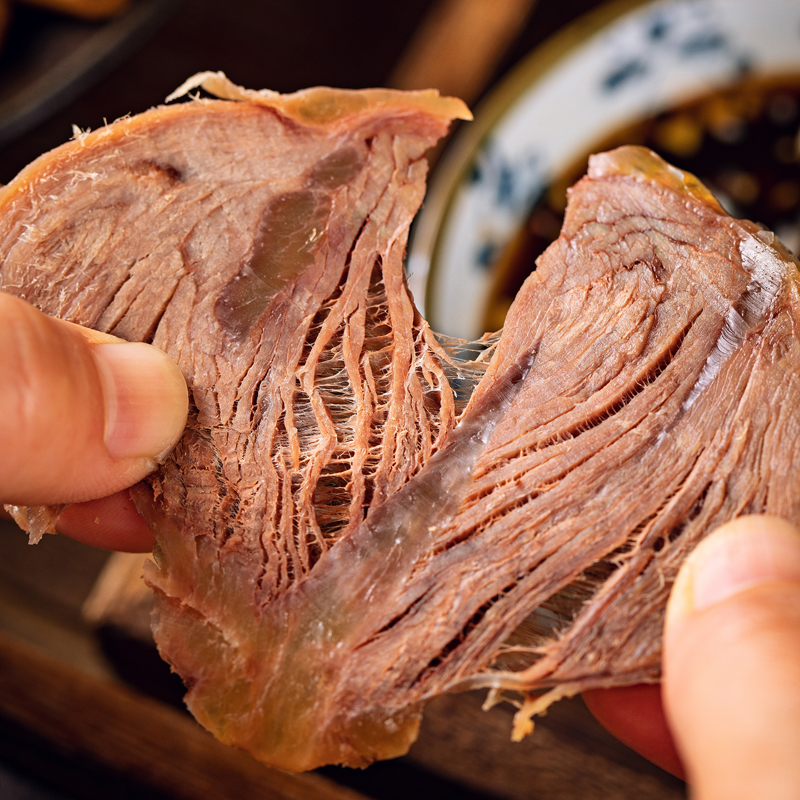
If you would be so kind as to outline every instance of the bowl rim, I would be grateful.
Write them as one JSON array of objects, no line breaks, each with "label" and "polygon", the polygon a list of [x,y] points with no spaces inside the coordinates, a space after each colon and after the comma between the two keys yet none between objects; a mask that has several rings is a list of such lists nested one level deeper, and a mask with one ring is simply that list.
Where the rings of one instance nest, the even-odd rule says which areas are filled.
[{"label": "bowl rim", "polygon": [[423,313],[432,306],[433,276],[438,253],[441,249],[444,220],[448,218],[457,192],[482,146],[503,116],[530,87],[601,29],[639,7],[654,4],[660,0],[610,0],[580,16],[552,34],[519,61],[487,94],[477,105],[473,122],[460,128],[436,165],[425,198],[423,210],[416,221],[409,246],[408,270],[410,287]]}]

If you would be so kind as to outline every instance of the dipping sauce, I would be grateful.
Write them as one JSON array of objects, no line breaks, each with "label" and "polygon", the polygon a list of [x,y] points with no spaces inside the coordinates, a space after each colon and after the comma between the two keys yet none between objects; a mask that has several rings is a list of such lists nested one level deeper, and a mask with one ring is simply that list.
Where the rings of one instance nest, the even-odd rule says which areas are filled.
[{"label": "dipping sauce", "polygon": [[761,223],[776,233],[786,247],[800,253],[800,160],[798,134],[800,127],[800,75],[767,82],[746,81],[730,89],[713,93],[621,129],[595,146],[544,190],[531,211],[524,226],[497,262],[484,324],[486,330],[497,330],[502,327],[507,310],[525,279],[535,267],[535,260],[559,234],[566,205],[566,190],[585,173],[589,155],[625,144],[639,144],[651,148],[677,167],[695,174],[713,193],[731,215]]}]

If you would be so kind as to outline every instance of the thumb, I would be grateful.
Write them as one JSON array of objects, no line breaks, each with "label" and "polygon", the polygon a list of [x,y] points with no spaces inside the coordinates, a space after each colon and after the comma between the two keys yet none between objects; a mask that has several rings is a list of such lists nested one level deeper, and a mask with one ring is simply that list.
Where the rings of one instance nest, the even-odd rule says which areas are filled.
[{"label": "thumb", "polygon": [[771,517],[743,517],[721,527],[699,545],[681,569],[668,606],[664,645],[664,700],[667,717],[697,800],[780,800],[800,797],[800,532],[785,521]]},{"label": "thumb", "polygon": [[20,299],[0,292],[0,503],[20,505],[45,505],[76,502],[102,497],[131,486],[153,470],[179,438],[187,417],[187,387],[179,370],[167,355],[150,345],[126,342],[48,317]]}]

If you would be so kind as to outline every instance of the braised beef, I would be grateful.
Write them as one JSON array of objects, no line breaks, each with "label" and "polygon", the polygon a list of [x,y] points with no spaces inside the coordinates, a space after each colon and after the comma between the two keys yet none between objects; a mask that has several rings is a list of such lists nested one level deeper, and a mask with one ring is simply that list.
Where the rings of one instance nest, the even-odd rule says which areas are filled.
[{"label": "braised beef", "polygon": [[157,595],[154,629],[159,648],[188,685],[187,705],[216,736],[284,769],[300,770],[331,762],[361,765],[404,752],[415,736],[424,702],[445,691],[488,687],[492,703],[505,692],[522,694],[514,736],[528,732],[531,716],[556,699],[588,688],[658,680],[664,604],[681,561],[703,535],[725,520],[748,512],[769,512],[800,523],[800,494],[792,468],[800,455],[800,347],[794,332],[800,313],[797,264],[766,230],[728,217],[702,185],[639,147],[594,156],[587,175],[571,191],[564,229],[519,293],[501,336],[471,346],[435,336],[415,309],[401,269],[408,228],[424,191],[424,152],[465,109],[458,102],[423,94],[313,90],[288,96],[240,91],[219,76],[204,75],[204,87],[235,101],[203,100],[154,110],[82,136],[31,165],[0,195],[0,289],[26,298],[47,312],[130,339],[149,340],[174,356],[184,371],[194,404],[185,436],[161,469],[135,490],[137,504],[157,534],[156,563],[147,576]]}]

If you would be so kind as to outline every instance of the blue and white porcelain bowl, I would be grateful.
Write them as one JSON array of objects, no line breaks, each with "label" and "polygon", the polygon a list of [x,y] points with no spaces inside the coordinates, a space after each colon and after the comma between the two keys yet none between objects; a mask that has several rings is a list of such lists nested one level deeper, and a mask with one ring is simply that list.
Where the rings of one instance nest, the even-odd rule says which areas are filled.
[{"label": "blue and white porcelain bowl", "polygon": [[599,9],[548,41],[525,60],[477,111],[475,123],[464,127],[438,167],[410,246],[408,266],[411,287],[433,329],[470,339],[483,334],[487,301],[497,259],[520,229],[537,199],[563,173],[613,133],[633,123],[739,81],[800,74],[800,0],[663,0],[643,3],[624,0]]}]

